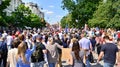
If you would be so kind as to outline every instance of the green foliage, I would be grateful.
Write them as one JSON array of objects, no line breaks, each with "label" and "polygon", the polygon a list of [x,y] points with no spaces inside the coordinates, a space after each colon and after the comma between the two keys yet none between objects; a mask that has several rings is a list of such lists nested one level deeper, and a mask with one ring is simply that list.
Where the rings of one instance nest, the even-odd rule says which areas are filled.
[{"label": "green foliage", "polygon": [[120,7],[119,3],[120,5],[120,0],[108,0],[106,3],[100,2],[99,6],[98,7],[98,8],[93,15],[93,18],[89,20],[89,25],[92,27],[96,27],[96,26],[104,28],[119,28],[120,26],[120,18],[119,20],[120,16]]},{"label": "green foliage", "polygon": [[23,26],[29,24],[30,20],[31,22],[30,18],[31,10],[27,7],[25,7],[22,3],[21,5],[17,7],[17,8],[13,13],[12,11],[12,16],[10,16],[14,18],[13,22],[14,22],[13,26],[20,27],[25,27]]},{"label": "green foliage", "polygon": [[65,27],[67,24],[66,20],[66,16],[64,16],[61,20],[60,26],[61,24],[62,28],[66,28]]},{"label": "green foliage", "polygon": [[[100,5],[98,6],[98,10],[95,11],[95,13],[93,14],[93,18],[89,20],[89,25],[93,27],[95,26],[95,27],[98,26],[98,27],[105,27],[106,26],[106,24],[108,24],[108,23],[110,19],[109,18],[110,17],[110,11],[112,10],[110,9],[111,6],[113,4],[110,2],[109,3],[103,3],[103,2],[100,2]],[[107,22],[107,23],[106,22]]]},{"label": "green foliage", "polygon": [[66,26],[70,27],[70,28],[74,26],[75,25],[71,25],[72,23],[72,14],[67,14],[69,15],[65,16],[61,19],[61,24],[62,28],[65,28]]},{"label": "green foliage", "polygon": [[13,26],[20,27],[28,26],[33,27],[42,27],[42,24],[40,20],[41,20],[41,18],[34,14],[33,14],[29,8],[30,7],[24,7],[26,6],[22,4],[19,6],[18,7],[15,11],[16,12],[12,12],[12,16],[10,16],[14,18],[13,22],[15,22],[11,25]]},{"label": "green foliage", "polygon": [[[67,9],[68,10],[71,15],[72,13],[71,17],[72,15],[71,21],[73,21],[69,24],[73,26],[70,27],[76,27],[80,28],[86,23],[87,23],[90,18],[92,18],[93,14],[96,9],[96,7],[98,4],[100,0],[63,0],[62,2],[63,6],[62,7],[63,9]],[[77,23],[76,21],[77,19]]]},{"label": "green foliage", "polygon": [[0,6],[0,26],[7,26],[8,24],[6,22],[6,13],[2,11],[6,8],[7,8],[7,5],[8,7],[11,0],[2,0],[2,4]]},{"label": "green foliage", "polygon": [[30,26],[33,27],[40,27],[38,28],[42,27],[42,24],[40,20],[42,19],[40,18],[36,15],[35,14],[31,14],[30,16],[31,22]]},{"label": "green foliage", "polygon": [[3,26],[7,26],[18,27],[22,27],[23,29],[24,26],[37,27],[41,27],[45,26],[45,23],[41,23],[46,21],[41,21],[42,19],[36,15],[32,13],[30,9],[28,8],[30,7],[26,7],[24,6],[26,5],[22,4],[17,7],[18,8],[14,10],[16,11],[12,12],[11,16],[6,16],[6,13],[2,11],[6,8],[7,8],[8,5],[9,7],[9,2],[12,0],[3,0],[2,3],[2,5],[0,5],[0,25]]}]

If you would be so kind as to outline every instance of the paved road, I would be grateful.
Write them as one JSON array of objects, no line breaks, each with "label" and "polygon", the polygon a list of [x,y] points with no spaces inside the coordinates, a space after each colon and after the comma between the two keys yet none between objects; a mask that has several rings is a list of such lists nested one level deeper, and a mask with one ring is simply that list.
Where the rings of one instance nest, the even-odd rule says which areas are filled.
[{"label": "paved road", "polygon": [[[104,63],[102,59],[99,63],[91,63],[91,67],[103,67],[103,65]],[[97,60],[98,57],[96,53],[93,54],[95,60]],[[67,66],[67,63],[66,66],[64,62],[64,64],[65,66],[63,67],[69,67],[71,66]],[[115,65],[114,67],[116,67]]]},{"label": "paved road", "polygon": [[[103,67],[104,62],[102,61],[104,60],[100,61],[99,63],[91,63],[91,67]],[[63,61],[62,65],[63,63],[63,67],[72,67],[70,66],[66,63]],[[97,54],[95,52],[93,55],[95,60],[98,58]],[[48,66],[43,66],[46,67]],[[115,65],[114,67],[116,67]]]}]

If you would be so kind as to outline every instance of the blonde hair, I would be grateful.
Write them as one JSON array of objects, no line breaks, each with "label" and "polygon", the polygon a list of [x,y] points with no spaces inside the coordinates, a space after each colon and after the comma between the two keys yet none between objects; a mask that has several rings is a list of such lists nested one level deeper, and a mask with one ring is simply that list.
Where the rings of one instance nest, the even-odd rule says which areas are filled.
[{"label": "blonde hair", "polygon": [[19,45],[18,47],[18,51],[16,59],[17,59],[17,61],[20,56],[22,60],[24,63],[27,63],[26,59],[25,54],[27,47],[26,48],[26,43],[22,41]]}]

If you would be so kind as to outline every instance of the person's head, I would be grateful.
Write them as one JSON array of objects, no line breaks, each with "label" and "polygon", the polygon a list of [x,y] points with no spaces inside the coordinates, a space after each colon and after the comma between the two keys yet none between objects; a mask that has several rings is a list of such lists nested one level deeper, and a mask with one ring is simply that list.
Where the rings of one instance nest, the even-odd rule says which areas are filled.
[{"label": "person's head", "polygon": [[13,48],[18,48],[18,45],[21,43],[19,39],[14,39],[16,40],[13,40],[12,44]]},{"label": "person's head", "polygon": [[78,41],[74,41],[76,42],[73,42],[72,50],[74,53],[77,60],[81,59],[80,58],[79,53],[80,49]]},{"label": "person's head", "polygon": [[105,42],[108,42],[110,38],[108,37],[110,36],[104,36],[103,38]]},{"label": "person's head", "polygon": [[12,35],[12,32],[10,31],[9,30],[8,35]]},{"label": "person's head", "polygon": [[24,41],[25,39],[25,38],[23,34],[19,34],[18,37],[20,41]]},{"label": "person's head", "polygon": [[54,37],[55,40],[59,40],[59,37],[57,36]]},{"label": "person's head", "polygon": [[16,31],[15,35],[17,38],[20,33],[19,31]]},{"label": "person's head", "polygon": [[84,30],[81,34],[81,38],[85,37],[86,32],[85,34]]},{"label": "person's head", "polygon": [[53,37],[49,37],[48,40],[48,41],[51,45],[54,41]]},{"label": "person's head", "polygon": [[36,36],[36,40],[37,42],[41,42],[43,38],[41,35],[37,35],[39,36]]},{"label": "person's head", "polygon": [[72,51],[79,50],[80,50],[80,47],[78,41],[74,41],[73,44]]},{"label": "person's head", "polygon": [[117,44],[120,45],[120,38],[117,39]]}]

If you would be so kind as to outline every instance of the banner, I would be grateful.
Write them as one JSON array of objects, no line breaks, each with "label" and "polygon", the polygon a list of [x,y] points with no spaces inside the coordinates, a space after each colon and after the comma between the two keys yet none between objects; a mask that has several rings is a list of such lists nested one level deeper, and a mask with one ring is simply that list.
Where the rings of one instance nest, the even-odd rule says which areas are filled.
[{"label": "banner", "polygon": [[62,48],[62,58],[60,59],[64,60],[68,60],[72,57],[71,52],[71,48]]}]

